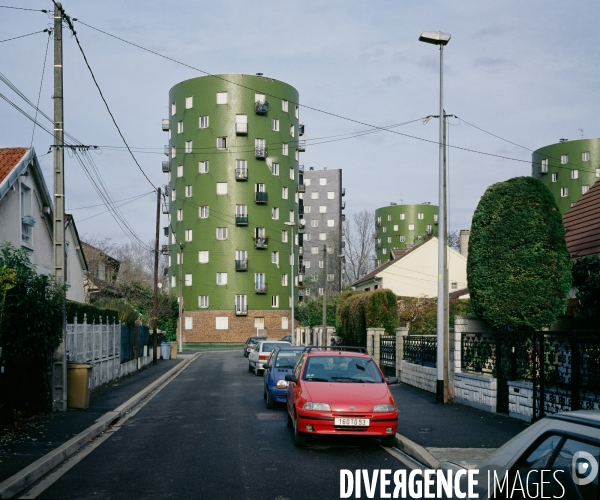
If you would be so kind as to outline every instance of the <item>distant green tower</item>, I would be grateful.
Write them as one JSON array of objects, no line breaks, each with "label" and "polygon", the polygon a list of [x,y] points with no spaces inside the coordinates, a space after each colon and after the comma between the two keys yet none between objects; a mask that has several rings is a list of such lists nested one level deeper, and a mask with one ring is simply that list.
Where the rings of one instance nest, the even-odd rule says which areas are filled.
[{"label": "distant green tower", "polygon": [[[227,74],[194,78],[175,85],[169,92],[169,119],[162,127],[169,132],[168,161],[162,168],[169,174],[170,224],[169,234],[170,252],[169,283],[172,291],[178,293],[181,274],[184,315],[183,342],[242,342],[259,330],[266,330],[271,339],[291,333],[291,288],[295,283],[290,261],[292,229],[286,222],[298,223],[299,139],[298,92],[288,84],[260,75]],[[294,243],[295,264],[294,275],[298,269],[298,238]],[[180,243],[182,247],[182,266],[180,270]]]},{"label": "distant green tower", "polygon": [[564,139],[558,143],[543,147],[535,151],[532,155],[532,176],[541,179],[550,189],[556,200],[562,215],[566,213],[589,189],[600,177],[600,138],[568,141]]},{"label": "distant green tower", "polygon": [[394,249],[404,249],[420,244],[432,235],[437,236],[438,212],[438,206],[427,203],[422,204],[398,205],[394,204],[375,210],[376,266],[381,265],[390,259],[390,252]]}]

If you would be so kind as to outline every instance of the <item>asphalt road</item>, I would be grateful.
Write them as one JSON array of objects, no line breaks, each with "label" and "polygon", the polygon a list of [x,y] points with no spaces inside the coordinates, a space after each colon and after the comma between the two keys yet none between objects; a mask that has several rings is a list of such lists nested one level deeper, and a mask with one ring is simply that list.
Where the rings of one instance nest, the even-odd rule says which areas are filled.
[{"label": "asphalt road", "polygon": [[314,441],[302,450],[294,446],[291,430],[287,427],[284,407],[268,411],[262,396],[262,379],[248,372],[248,362],[239,351],[203,353],[140,410],[126,421],[99,446],[82,459],[36,498],[50,499],[160,499],[164,498],[293,500],[340,498],[340,469],[377,469],[406,469],[405,465],[372,440],[354,439]]}]

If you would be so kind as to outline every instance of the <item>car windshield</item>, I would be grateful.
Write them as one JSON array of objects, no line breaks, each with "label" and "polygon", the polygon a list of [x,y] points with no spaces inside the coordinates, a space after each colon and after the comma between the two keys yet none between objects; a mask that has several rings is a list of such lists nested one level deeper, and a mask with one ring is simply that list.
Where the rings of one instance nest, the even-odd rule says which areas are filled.
[{"label": "car windshield", "polygon": [[262,345],[262,352],[269,352],[279,345],[281,345],[280,343],[276,343],[264,342]]},{"label": "car windshield", "polygon": [[303,379],[309,381],[354,383],[382,383],[383,379],[372,358],[367,358],[337,355],[319,356],[309,357],[304,372]]},{"label": "car windshield", "polygon": [[276,368],[287,369],[293,369],[298,359],[303,351],[301,350],[289,350],[284,351],[280,351],[277,355],[275,366]]}]

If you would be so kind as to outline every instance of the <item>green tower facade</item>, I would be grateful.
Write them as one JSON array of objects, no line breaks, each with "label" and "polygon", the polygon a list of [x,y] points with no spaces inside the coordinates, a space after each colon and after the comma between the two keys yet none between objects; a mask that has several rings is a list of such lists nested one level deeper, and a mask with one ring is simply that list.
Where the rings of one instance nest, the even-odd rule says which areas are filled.
[{"label": "green tower facade", "polygon": [[422,204],[392,205],[380,208],[375,211],[376,265],[378,266],[390,259],[391,249],[406,249],[421,243],[433,235],[437,236],[438,206],[427,203]]},{"label": "green tower facade", "polygon": [[532,157],[532,176],[541,179],[550,189],[556,200],[563,216],[600,177],[600,138],[567,141],[563,139],[558,143],[543,147],[533,152]]},{"label": "green tower facade", "polygon": [[[298,159],[298,92],[288,84],[260,75],[225,74],[190,79],[176,85],[169,91],[169,122],[162,127],[169,130],[168,160],[170,213],[169,243],[170,247],[169,285],[175,292],[179,291],[180,274],[184,311],[183,342],[243,341],[258,330],[266,330],[270,338],[290,333],[291,288],[295,282],[290,261],[292,228],[286,222],[298,223]],[[297,271],[298,245],[295,237],[294,250]]]}]

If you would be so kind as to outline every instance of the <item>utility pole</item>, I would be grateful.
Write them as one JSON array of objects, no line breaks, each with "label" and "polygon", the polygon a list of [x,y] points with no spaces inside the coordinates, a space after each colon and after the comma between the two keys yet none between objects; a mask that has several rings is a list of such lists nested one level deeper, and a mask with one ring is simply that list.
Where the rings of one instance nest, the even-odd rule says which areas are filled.
[{"label": "utility pole", "polygon": [[448,239],[447,206],[447,149],[446,145],[447,135],[447,124],[445,110],[442,110],[443,130],[443,143],[444,147],[443,152],[443,191],[444,195],[443,212],[443,234],[442,236],[444,245],[443,262],[444,271],[443,290],[443,308],[444,312],[443,317],[443,348],[444,352],[443,371],[443,378],[444,384],[443,391],[443,404],[448,403],[449,381],[448,365],[449,349],[449,293],[448,284],[449,280],[448,269],[448,250],[447,243]]},{"label": "utility pole", "polygon": [[[54,211],[53,230],[54,252],[54,275],[58,286],[64,285],[65,272],[65,229],[64,146],[63,74],[62,34],[63,12],[61,3],[55,3],[54,16],[54,156]],[[66,301],[63,299],[62,330],[62,336],[53,361],[52,387],[53,411],[67,411],[66,318]]]},{"label": "utility pole", "polygon": [[182,281],[183,253],[183,245],[181,242],[179,245],[179,295],[178,299],[179,311],[179,333],[178,338],[179,348],[179,352],[182,352],[183,322],[183,317],[182,319],[183,311],[183,303],[182,288],[183,284]]},{"label": "utility pole", "polygon": [[326,327],[327,323],[326,314],[326,299],[327,277],[327,245],[325,244],[323,248],[324,256],[324,260],[323,283],[323,309],[322,313],[323,319],[323,327],[322,334],[326,338]]},{"label": "utility pole", "polygon": [[161,196],[161,189],[160,186],[157,190],[157,209],[156,222],[155,245],[154,273],[153,288],[153,363],[157,364],[157,330],[158,308],[158,274],[159,252],[159,234],[160,218]]}]

